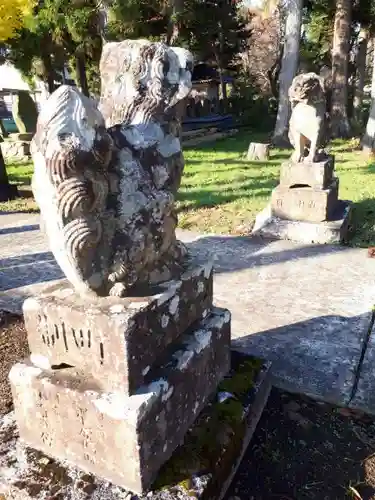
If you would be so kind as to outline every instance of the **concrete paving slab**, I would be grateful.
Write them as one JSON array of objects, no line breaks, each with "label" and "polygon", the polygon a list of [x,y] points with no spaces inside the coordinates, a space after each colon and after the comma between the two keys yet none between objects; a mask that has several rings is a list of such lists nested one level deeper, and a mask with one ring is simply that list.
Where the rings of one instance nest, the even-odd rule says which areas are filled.
[{"label": "concrete paving slab", "polygon": [[[273,362],[274,384],[291,391],[299,392],[345,406],[351,400],[368,331],[371,323],[375,292],[375,260],[367,258],[366,250],[324,245],[303,245],[285,241],[264,241],[254,238],[203,235],[182,231],[178,236],[203,256],[214,257],[216,271],[214,288],[215,302],[218,306],[230,308],[233,316],[232,335],[234,345],[250,354],[263,357]],[[25,297],[37,292],[47,280],[60,279],[62,275],[52,256],[42,235],[34,228],[19,232],[19,228],[38,225],[38,216],[22,217],[21,223],[0,215],[0,307],[18,311]]]}]

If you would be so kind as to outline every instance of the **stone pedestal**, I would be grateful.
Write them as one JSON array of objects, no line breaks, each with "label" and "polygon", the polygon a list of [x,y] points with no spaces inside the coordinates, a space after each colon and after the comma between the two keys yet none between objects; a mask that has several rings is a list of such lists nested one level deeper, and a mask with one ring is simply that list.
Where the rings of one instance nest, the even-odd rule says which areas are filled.
[{"label": "stone pedestal", "polygon": [[257,218],[253,233],[268,238],[285,239],[305,243],[339,243],[347,239],[351,210],[351,202],[342,202],[339,198],[339,180],[334,174],[334,157],[330,156],[323,161],[312,163],[294,163],[290,161],[283,164],[280,171],[280,184],[272,192],[270,205]]},{"label": "stone pedestal", "polygon": [[166,283],[147,293],[125,298],[105,297],[96,300],[81,298],[67,284],[49,288],[42,295],[25,301],[24,312],[31,354],[30,359],[13,366],[10,375],[16,417],[21,438],[29,445],[56,459],[67,460],[82,469],[139,494],[148,490],[162,465],[169,459],[230,367],[230,312],[212,306],[212,267],[189,259],[179,280]]},{"label": "stone pedestal", "polygon": [[317,189],[309,186],[285,187],[281,184],[273,190],[271,200],[271,206],[273,215],[283,219],[316,222],[320,222],[328,220],[332,217],[336,207],[338,199],[338,191],[339,183],[337,178],[325,189]]},{"label": "stone pedestal", "polygon": [[[55,459],[26,445],[20,440],[13,412],[0,420],[0,493],[8,500],[89,500],[122,500],[126,499],[149,500],[173,500],[212,499],[219,500],[223,498],[253,434],[267,400],[271,386],[270,364],[237,352],[231,351],[231,370],[219,385],[216,392],[194,422],[169,460],[163,465],[150,492],[140,495],[134,495],[128,490],[109,483],[96,475],[86,473],[67,461]],[[102,449],[98,449],[98,455],[104,453]],[[111,452],[108,444],[106,452]]]}]

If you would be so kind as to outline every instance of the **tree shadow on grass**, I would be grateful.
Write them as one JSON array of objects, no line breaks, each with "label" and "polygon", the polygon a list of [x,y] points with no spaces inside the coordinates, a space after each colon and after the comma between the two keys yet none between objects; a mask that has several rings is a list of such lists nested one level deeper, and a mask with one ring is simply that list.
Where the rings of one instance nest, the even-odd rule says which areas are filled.
[{"label": "tree shadow on grass", "polygon": [[180,190],[176,198],[183,205],[179,210],[180,212],[192,208],[209,208],[236,201],[242,199],[247,199],[262,198],[270,196],[272,189],[276,187],[278,183],[277,179],[273,177],[265,177],[252,179],[242,182],[240,181],[232,183],[228,180],[224,181],[213,181],[212,183],[205,185],[206,189],[194,189],[193,185],[186,184],[185,187],[191,188],[187,191]]},{"label": "tree shadow on grass", "polygon": [[359,246],[364,247],[375,246],[375,198],[373,199],[365,199],[353,204],[353,210],[351,220],[351,231],[352,237],[349,243],[352,246]]}]

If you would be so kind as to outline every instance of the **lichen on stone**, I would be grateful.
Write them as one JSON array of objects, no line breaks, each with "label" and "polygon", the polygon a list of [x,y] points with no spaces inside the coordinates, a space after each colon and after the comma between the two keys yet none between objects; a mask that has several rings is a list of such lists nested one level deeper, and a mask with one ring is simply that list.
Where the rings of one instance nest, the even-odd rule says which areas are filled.
[{"label": "lichen on stone", "polygon": [[[262,360],[240,355],[240,359],[235,359],[230,373],[219,385],[217,393],[210,404],[204,409],[188,432],[183,443],[175,452],[172,457],[162,468],[154,485],[154,490],[169,490],[173,487],[177,487],[186,495],[193,498],[200,498],[195,485],[198,482],[192,479],[204,478],[205,486],[205,491],[215,487],[215,483],[212,473],[222,478],[229,474],[232,466],[242,447],[247,425],[244,416],[249,411],[249,403],[255,382],[263,365]],[[230,392],[234,397],[220,402],[217,396],[222,391]]]}]

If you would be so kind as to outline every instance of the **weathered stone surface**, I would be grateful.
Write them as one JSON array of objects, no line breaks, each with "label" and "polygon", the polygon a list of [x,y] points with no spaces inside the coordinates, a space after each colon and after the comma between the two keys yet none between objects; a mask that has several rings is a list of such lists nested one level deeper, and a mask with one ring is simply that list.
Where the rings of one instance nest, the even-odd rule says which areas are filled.
[{"label": "weathered stone surface", "polygon": [[253,230],[253,234],[272,239],[283,239],[305,244],[333,244],[346,242],[349,236],[349,232],[352,210],[352,206],[350,202],[339,200],[330,221],[316,222],[288,220],[283,219],[273,216],[270,206],[266,207],[257,217],[256,223]]},{"label": "weathered stone surface", "polygon": [[298,185],[303,186],[308,186],[315,189],[327,189],[333,180],[334,164],[334,157],[330,156],[325,160],[319,162],[309,163],[306,162],[294,163],[290,161],[282,163],[280,171],[280,185],[287,188]]},{"label": "weathered stone surface", "polygon": [[276,217],[287,220],[317,222],[321,222],[331,220],[337,207],[339,180],[336,178],[327,189],[316,189],[308,187],[303,187],[287,188],[280,185],[273,190],[271,198],[271,204],[272,214]]},{"label": "weathered stone surface", "polygon": [[[169,500],[209,499],[216,500],[222,498],[239,464],[242,453],[248,445],[267,400],[271,385],[270,364],[232,351],[231,371],[226,379],[220,384],[216,395],[204,409],[185,437],[183,442],[162,469],[152,489],[147,495],[139,496],[82,471],[64,461],[54,460],[40,452],[26,446],[20,441],[13,414],[6,415],[0,422],[0,493],[6,495],[6,500],[43,500],[47,498],[66,500]],[[231,398],[230,394],[236,395],[236,399]]]},{"label": "weathered stone surface", "polygon": [[87,377],[92,377],[100,388],[107,391],[120,391],[125,395],[132,394],[144,382],[145,376],[167,347],[174,342],[194,323],[207,315],[212,305],[212,264],[200,265],[195,259],[187,260],[186,269],[178,281],[167,282],[159,286],[150,294],[123,298],[105,297],[92,299],[76,294],[69,284],[47,287],[41,295],[25,301],[23,309],[29,344],[34,363],[43,368],[54,365],[66,364],[77,367]]},{"label": "weathered stone surface", "polygon": [[[289,97],[292,107],[292,111],[289,126],[289,139],[295,150],[291,158],[293,162],[301,162],[306,161],[309,163],[318,161],[318,149],[324,144],[326,100],[324,84],[324,80],[315,73],[299,74],[295,77],[289,90]],[[305,149],[309,146],[309,155],[305,159]]]},{"label": "weathered stone surface", "polygon": [[143,40],[130,40],[119,43],[109,43],[104,46],[101,62],[102,93],[99,110],[93,101],[86,98],[75,88],[63,85],[53,93],[42,109],[38,122],[38,129],[33,141],[32,151],[35,168],[33,187],[35,198],[40,208],[51,249],[59,265],[78,293],[125,296],[136,283],[157,283],[171,279],[180,273],[186,249],[176,240],[175,231],[177,220],[174,205],[174,197],[179,186],[184,164],[179,135],[183,103],[191,88],[192,55],[185,50]]},{"label": "weathered stone surface", "polygon": [[22,160],[30,158],[30,141],[15,141],[6,139],[5,141],[1,143],[1,148],[3,155],[5,159]]},{"label": "weathered stone surface", "polygon": [[21,363],[13,367],[10,374],[16,416],[21,438],[31,446],[43,451],[53,457],[70,461],[81,468],[140,494],[148,489],[160,468],[182,441],[186,432],[230,367],[230,312],[214,308],[207,317],[195,326],[174,348],[163,364],[145,376],[146,384],[132,396],[124,396],[121,392],[113,393],[103,392],[96,382],[82,376],[73,368],[63,368],[56,370],[42,370],[29,363]]}]

